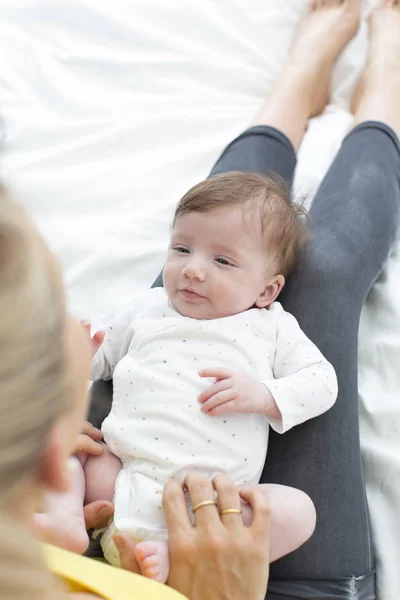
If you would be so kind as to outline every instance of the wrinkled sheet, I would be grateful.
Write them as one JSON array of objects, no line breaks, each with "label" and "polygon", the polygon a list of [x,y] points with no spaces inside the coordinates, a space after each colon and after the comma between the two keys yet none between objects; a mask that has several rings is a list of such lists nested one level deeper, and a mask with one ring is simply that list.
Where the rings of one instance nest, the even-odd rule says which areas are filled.
[{"label": "wrinkled sheet", "polygon": [[[123,0],[2,0],[0,7],[0,110],[4,125],[4,151],[0,164],[0,176],[26,206],[62,263],[72,309],[80,317],[90,317],[95,323],[138,289],[150,285],[162,265],[173,208],[181,194],[205,176],[225,144],[245,128],[282,67],[296,27],[306,7],[303,0]],[[360,404],[363,458],[377,556],[379,597],[384,600],[397,600],[400,587],[400,404],[399,399],[400,377],[400,261],[398,247],[369,297],[362,316],[360,339]],[[311,198],[352,122],[347,108],[352,89],[365,59],[368,26],[364,22],[356,39],[351,43],[337,65],[332,86],[332,102],[323,115],[312,122],[301,149],[295,183],[297,193]]]}]

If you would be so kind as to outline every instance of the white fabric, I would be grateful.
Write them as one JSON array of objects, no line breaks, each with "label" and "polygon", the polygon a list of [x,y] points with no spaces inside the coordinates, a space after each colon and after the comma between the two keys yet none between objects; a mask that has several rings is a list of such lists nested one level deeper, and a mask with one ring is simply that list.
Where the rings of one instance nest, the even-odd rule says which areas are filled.
[{"label": "white fabric", "polygon": [[[112,408],[102,428],[105,441],[113,453],[120,458],[123,466],[116,483],[114,500],[115,506],[113,530],[124,531],[137,539],[152,538],[166,527],[161,504],[163,486],[174,476],[182,480],[190,470],[199,468],[211,478],[221,472],[228,474],[237,485],[257,484],[266,458],[268,439],[268,422],[279,434],[328,410],[336,400],[337,384],[333,368],[301,330],[296,320],[276,301],[268,310],[255,308],[232,316],[210,320],[199,320],[179,315],[170,304],[164,288],[146,291],[132,300],[128,310],[117,316],[106,330],[106,336],[93,361],[93,379],[113,377],[114,393]],[[211,367],[227,368],[235,372],[244,372],[265,383],[273,395],[281,413],[282,419],[266,419],[264,415],[239,413],[212,417],[203,413],[197,400],[198,395],[215,382],[211,378],[200,378],[198,370]]]},{"label": "white fabric", "polygon": [[[245,127],[282,67],[296,26],[305,8],[306,0],[112,0],[2,0],[0,7],[0,109],[5,125],[5,148],[0,174],[26,205],[62,261],[73,309],[78,315],[98,320],[119,302],[151,283],[162,263],[174,203],[188,187],[204,177],[225,144]],[[397,248],[386,273],[369,299],[363,314],[360,338],[360,384],[362,448],[378,565],[378,593],[380,600],[396,600],[400,586],[400,406],[398,400],[400,373],[398,366],[400,330],[400,262]],[[359,34],[341,57],[334,76],[332,105],[312,123],[300,151],[295,188],[311,197],[352,122],[347,110],[350,94],[364,61],[367,44],[367,27],[364,21]]]}]

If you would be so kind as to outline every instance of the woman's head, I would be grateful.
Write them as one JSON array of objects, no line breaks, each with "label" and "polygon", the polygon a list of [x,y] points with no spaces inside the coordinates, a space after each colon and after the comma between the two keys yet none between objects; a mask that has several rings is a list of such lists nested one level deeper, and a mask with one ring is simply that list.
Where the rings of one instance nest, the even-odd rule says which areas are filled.
[{"label": "woman's head", "polygon": [[89,362],[87,344],[79,327],[67,314],[61,273],[57,263],[23,210],[1,188],[0,193],[0,449],[0,504],[11,506],[10,499],[14,499],[30,485],[41,485],[63,490],[67,483],[66,458],[72,447],[80,420],[85,412],[85,381]]}]

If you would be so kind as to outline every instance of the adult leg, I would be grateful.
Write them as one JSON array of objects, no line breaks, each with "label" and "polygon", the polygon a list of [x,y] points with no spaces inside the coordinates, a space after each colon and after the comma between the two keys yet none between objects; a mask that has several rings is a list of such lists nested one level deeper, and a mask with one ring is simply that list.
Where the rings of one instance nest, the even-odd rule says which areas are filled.
[{"label": "adult leg", "polygon": [[[355,127],[345,140],[338,155],[320,188],[311,210],[312,242],[297,272],[292,276],[282,297],[283,306],[297,317],[302,327],[335,367],[339,382],[339,395],[336,405],[326,414],[295,429],[281,438],[271,433],[268,459],[263,475],[263,481],[292,485],[307,492],[315,503],[317,512],[317,529],[311,540],[296,552],[272,566],[268,598],[373,598],[373,560],[360,456],[358,416],[357,361],[358,324],[363,303],[373,283],[381,271],[397,235],[400,211],[400,148],[398,138],[400,131],[400,69],[398,62],[400,47],[400,2],[385,1],[373,15],[371,23],[371,56],[355,100]],[[302,583],[308,595],[299,595],[296,578],[310,579]]]}]

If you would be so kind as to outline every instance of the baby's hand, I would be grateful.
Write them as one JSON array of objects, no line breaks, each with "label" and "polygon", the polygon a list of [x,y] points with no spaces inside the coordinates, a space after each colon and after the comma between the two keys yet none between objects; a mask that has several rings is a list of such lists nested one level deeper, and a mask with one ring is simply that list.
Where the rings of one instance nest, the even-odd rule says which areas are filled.
[{"label": "baby's hand", "polygon": [[199,395],[198,400],[202,405],[201,410],[211,416],[221,415],[238,412],[257,414],[266,414],[272,402],[276,406],[275,402],[269,389],[260,381],[245,373],[236,373],[224,368],[209,368],[199,371],[200,377],[206,377],[215,378],[215,383]]},{"label": "baby's hand", "polygon": [[105,333],[104,331],[99,331],[95,333],[91,338],[91,322],[87,320],[84,320],[80,322],[82,326],[86,332],[91,343],[92,349],[92,358],[94,356],[104,341]]}]

